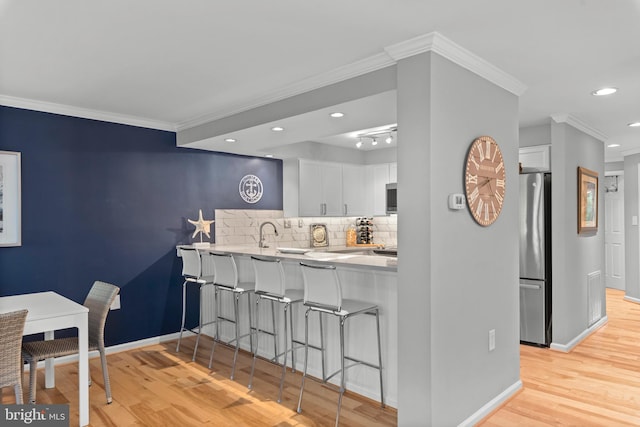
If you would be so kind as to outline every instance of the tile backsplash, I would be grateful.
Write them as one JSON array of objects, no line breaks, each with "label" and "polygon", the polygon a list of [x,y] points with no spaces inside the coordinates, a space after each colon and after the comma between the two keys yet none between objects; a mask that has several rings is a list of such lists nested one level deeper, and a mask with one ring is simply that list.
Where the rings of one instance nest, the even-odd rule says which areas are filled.
[{"label": "tile backsplash", "polygon": [[[350,225],[355,225],[356,217],[324,217],[284,218],[283,211],[277,210],[223,210],[215,209],[215,243],[229,245],[239,244],[248,245],[258,245],[260,224],[266,221],[271,221],[277,226],[278,236],[276,236],[271,226],[267,225],[264,229],[265,242],[271,247],[292,247],[305,248],[310,247],[310,225],[316,223],[326,224],[328,233],[328,241],[330,246],[346,246],[346,231]],[[382,216],[373,218],[373,231],[374,243],[383,244],[388,247],[397,246],[397,216]],[[290,224],[290,228],[285,228],[285,221]]]}]

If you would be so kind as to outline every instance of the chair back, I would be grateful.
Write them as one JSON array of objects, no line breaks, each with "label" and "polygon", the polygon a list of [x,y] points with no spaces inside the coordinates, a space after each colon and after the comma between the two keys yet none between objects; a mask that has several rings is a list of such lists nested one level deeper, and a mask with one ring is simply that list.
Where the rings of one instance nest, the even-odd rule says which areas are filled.
[{"label": "chair back", "polygon": [[214,284],[236,289],[238,283],[238,272],[235,260],[232,254],[223,253],[207,252],[213,262],[215,274]]},{"label": "chair back", "polygon": [[313,265],[300,263],[302,271],[304,287],[304,304],[334,311],[340,311],[342,307],[342,296],[341,287],[335,266],[329,265]]},{"label": "chair back", "polygon": [[110,307],[116,296],[119,292],[120,288],[111,284],[99,281],[95,281],[86,298],[83,305],[89,309],[88,318],[88,331],[89,341],[104,347],[104,328]]},{"label": "chair back", "polygon": [[285,275],[281,260],[275,259],[263,259],[255,257],[252,257],[252,261],[255,274],[255,291],[258,293],[265,293],[279,297],[283,297],[285,293]]},{"label": "chair back", "polygon": [[28,311],[26,310],[19,310],[0,314],[0,387],[13,386],[21,381],[21,376],[23,364],[21,353],[22,339],[24,330],[24,326]]},{"label": "chair back", "polygon": [[183,265],[182,274],[186,279],[186,277],[197,278],[201,277],[201,258],[200,254],[197,249],[193,248],[179,248],[181,258]]}]

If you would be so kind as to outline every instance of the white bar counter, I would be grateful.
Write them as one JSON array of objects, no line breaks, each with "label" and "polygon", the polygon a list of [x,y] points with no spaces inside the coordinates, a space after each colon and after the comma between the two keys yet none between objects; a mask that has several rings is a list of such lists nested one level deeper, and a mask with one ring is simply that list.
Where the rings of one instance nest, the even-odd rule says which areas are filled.
[{"label": "white bar counter", "polygon": [[[299,263],[304,262],[335,265],[342,285],[344,298],[363,300],[377,304],[380,309],[380,318],[384,390],[386,404],[397,408],[397,312],[397,258],[379,255],[364,255],[359,252],[373,249],[369,247],[334,247],[311,249],[305,254],[280,252],[276,247],[262,248],[255,246],[213,244],[206,248],[198,248],[201,252],[208,251],[230,253],[235,256],[241,281],[253,281],[254,275],[251,256],[282,259],[288,288],[303,289],[302,275]],[[375,317],[357,316],[347,321],[346,338],[346,353],[375,363],[377,359],[377,349],[375,335]],[[356,366],[346,371],[346,386],[348,390],[379,401],[379,384],[377,371],[365,366]],[[339,332],[337,319],[324,317],[327,375],[339,369]],[[304,341],[304,307],[293,308],[294,318],[294,332],[297,340]],[[320,353],[310,348],[308,373],[317,378],[321,377]],[[319,344],[319,326],[317,316],[311,313],[309,325],[310,343]],[[273,347],[271,339],[261,337],[259,355],[272,357]],[[222,340],[230,340],[233,335],[232,327],[221,323],[221,334]],[[296,351],[296,369],[302,371],[304,359],[304,348]],[[261,310],[262,324],[270,324],[270,313],[268,309]],[[223,315],[231,315],[232,304],[230,299],[222,308]],[[246,319],[247,304],[243,300],[240,305],[242,319]],[[241,347],[249,352],[249,341],[246,337],[241,343]],[[207,311],[205,305],[204,322],[213,318],[213,313]],[[241,326],[243,334],[247,332],[246,320]],[[339,379],[338,374],[330,382],[338,385]],[[214,331],[205,328],[205,333],[211,335]],[[216,370],[215,355],[212,369]],[[194,246],[184,245],[179,247],[190,248]],[[204,298],[214,298],[205,293]],[[252,298],[252,310],[256,309]],[[210,341],[203,344],[209,348]]]}]

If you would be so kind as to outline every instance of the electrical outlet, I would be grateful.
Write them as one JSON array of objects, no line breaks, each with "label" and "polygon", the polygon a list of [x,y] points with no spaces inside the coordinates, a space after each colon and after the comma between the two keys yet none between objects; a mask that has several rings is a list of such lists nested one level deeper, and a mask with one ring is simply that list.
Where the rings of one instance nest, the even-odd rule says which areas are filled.
[{"label": "electrical outlet", "polygon": [[302,228],[304,224],[303,221],[303,219],[299,219],[298,222],[298,228]]},{"label": "electrical outlet", "polygon": [[287,228],[291,228],[291,220],[287,219],[284,219],[284,226],[285,230]]},{"label": "electrical outlet", "polygon": [[495,350],[496,343],[495,342],[495,329],[493,329],[489,331],[489,351],[491,351]]},{"label": "electrical outlet", "polygon": [[110,307],[110,310],[117,310],[121,308],[120,301],[120,296],[118,293],[115,298]]}]

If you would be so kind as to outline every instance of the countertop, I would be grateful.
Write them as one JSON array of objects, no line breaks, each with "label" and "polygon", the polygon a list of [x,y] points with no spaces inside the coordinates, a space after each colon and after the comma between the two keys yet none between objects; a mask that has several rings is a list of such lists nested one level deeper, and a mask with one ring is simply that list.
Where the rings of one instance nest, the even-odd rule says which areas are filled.
[{"label": "countertop", "polygon": [[[212,251],[229,253],[239,256],[251,256],[251,255],[275,258],[286,260],[304,261],[355,268],[362,267],[369,269],[397,272],[397,257],[393,257],[380,255],[369,255],[357,254],[357,252],[365,251],[372,248],[362,247],[358,247],[334,246],[322,248],[281,248],[284,250],[289,249],[309,251],[303,254],[283,252],[276,247],[262,248],[251,245],[222,245],[212,244],[207,247],[197,247],[202,251]],[[195,247],[192,245],[180,245],[177,247]],[[333,251],[340,251],[346,253],[336,253]]]}]

